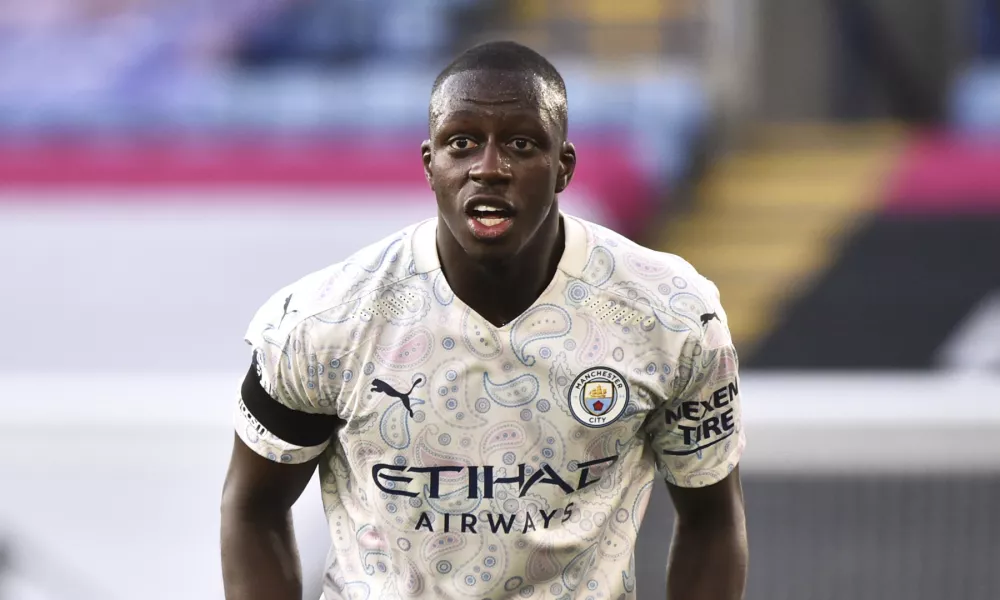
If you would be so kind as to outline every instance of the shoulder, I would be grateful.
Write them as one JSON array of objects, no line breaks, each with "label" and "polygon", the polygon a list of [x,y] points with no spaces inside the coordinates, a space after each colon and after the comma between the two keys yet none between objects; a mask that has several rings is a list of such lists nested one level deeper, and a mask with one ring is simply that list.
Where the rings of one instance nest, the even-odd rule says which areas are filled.
[{"label": "shoulder", "polygon": [[276,291],[256,312],[247,331],[246,341],[255,347],[271,346],[281,352],[288,343],[305,339],[315,323],[338,324],[357,317],[359,300],[412,279],[420,280],[420,275],[428,275],[421,272],[415,249],[417,231],[429,223],[425,221],[413,225],[362,248],[344,260],[317,271],[308,274]]},{"label": "shoulder", "polygon": [[586,233],[585,249],[581,254],[586,256],[577,274],[570,274],[602,292],[599,297],[615,299],[653,319],[667,332],[685,337],[692,336],[704,344],[714,346],[729,343],[727,321],[717,286],[686,260],[677,255],[645,247],[605,227],[576,218]]}]

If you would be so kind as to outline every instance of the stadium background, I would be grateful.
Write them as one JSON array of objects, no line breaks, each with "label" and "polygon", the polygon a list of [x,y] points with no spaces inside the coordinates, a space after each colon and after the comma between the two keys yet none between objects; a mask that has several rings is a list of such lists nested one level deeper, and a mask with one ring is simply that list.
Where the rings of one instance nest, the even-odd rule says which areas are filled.
[{"label": "stadium background", "polygon": [[[217,536],[219,495],[231,441],[230,414],[248,356],[240,338],[255,308],[276,288],[434,211],[417,159],[431,80],[453,52],[486,39],[514,38],[545,52],[566,75],[581,167],[563,206],[659,249],[681,254],[719,284],[741,352],[748,448],[743,465],[752,554],[748,600],[995,600],[1000,597],[1000,36],[1000,4],[992,0],[35,0],[11,0],[0,5],[0,375],[0,600],[222,598]],[[647,511],[637,554],[640,599],[662,597],[672,508],[661,486]],[[309,600],[315,600],[328,539],[315,481],[294,510]]]}]

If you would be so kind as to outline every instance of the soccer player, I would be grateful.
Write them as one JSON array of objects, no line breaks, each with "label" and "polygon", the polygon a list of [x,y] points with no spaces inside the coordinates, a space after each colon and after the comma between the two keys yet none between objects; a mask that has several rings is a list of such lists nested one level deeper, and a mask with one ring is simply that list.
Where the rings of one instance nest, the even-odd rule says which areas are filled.
[{"label": "soccer player", "polygon": [[748,555],[738,461],[744,446],[737,358],[715,286],[678,257],[646,249],[606,229],[561,212],[556,198],[572,181],[577,153],[567,139],[567,100],[563,79],[547,60],[525,47],[505,41],[476,46],[453,61],[434,82],[429,105],[429,138],[421,147],[426,178],[437,199],[439,213],[279,291],[255,314],[246,337],[254,352],[235,415],[237,432],[222,502],[222,559],[228,600],[299,600],[302,587],[289,510],[318,466],[332,544],[324,586],[324,600],[404,598],[541,598],[604,599],[635,598],[634,544],[657,472],[665,479],[678,515],[668,568],[668,596],[680,600],[736,600],[743,595]]}]

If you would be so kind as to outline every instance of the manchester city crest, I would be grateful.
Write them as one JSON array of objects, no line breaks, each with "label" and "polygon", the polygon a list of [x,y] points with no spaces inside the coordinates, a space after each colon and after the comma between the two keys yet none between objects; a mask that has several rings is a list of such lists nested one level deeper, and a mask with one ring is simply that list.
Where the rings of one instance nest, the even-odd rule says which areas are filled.
[{"label": "manchester city crest", "polygon": [[605,367],[595,367],[586,370],[574,379],[569,392],[569,405],[574,417],[583,424],[592,427],[603,427],[611,424],[623,414],[629,400],[629,389],[624,377],[615,370]]}]

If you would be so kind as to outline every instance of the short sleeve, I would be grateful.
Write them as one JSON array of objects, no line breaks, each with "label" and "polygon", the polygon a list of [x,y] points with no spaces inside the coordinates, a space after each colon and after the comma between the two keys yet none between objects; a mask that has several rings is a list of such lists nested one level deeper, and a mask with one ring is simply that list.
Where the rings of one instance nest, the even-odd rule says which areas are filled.
[{"label": "short sleeve", "polygon": [[690,333],[682,347],[672,388],[661,392],[660,405],[647,419],[646,428],[654,453],[657,467],[668,482],[681,487],[702,487],[716,483],[725,478],[738,464],[746,442],[741,419],[742,411],[738,358],[720,307],[716,312],[704,315],[705,330]]},{"label": "short sleeve", "polygon": [[306,330],[295,306],[295,293],[284,291],[273,297],[258,311],[247,330],[245,340],[252,348],[251,366],[244,379],[234,419],[236,432],[246,445],[263,457],[282,463],[303,463],[315,458],[326,449],[337,422],[336,417],[323,407],[323,394],[330,391],[320,389],[310,375],[315,369],[310,370],[310,346]]}]

